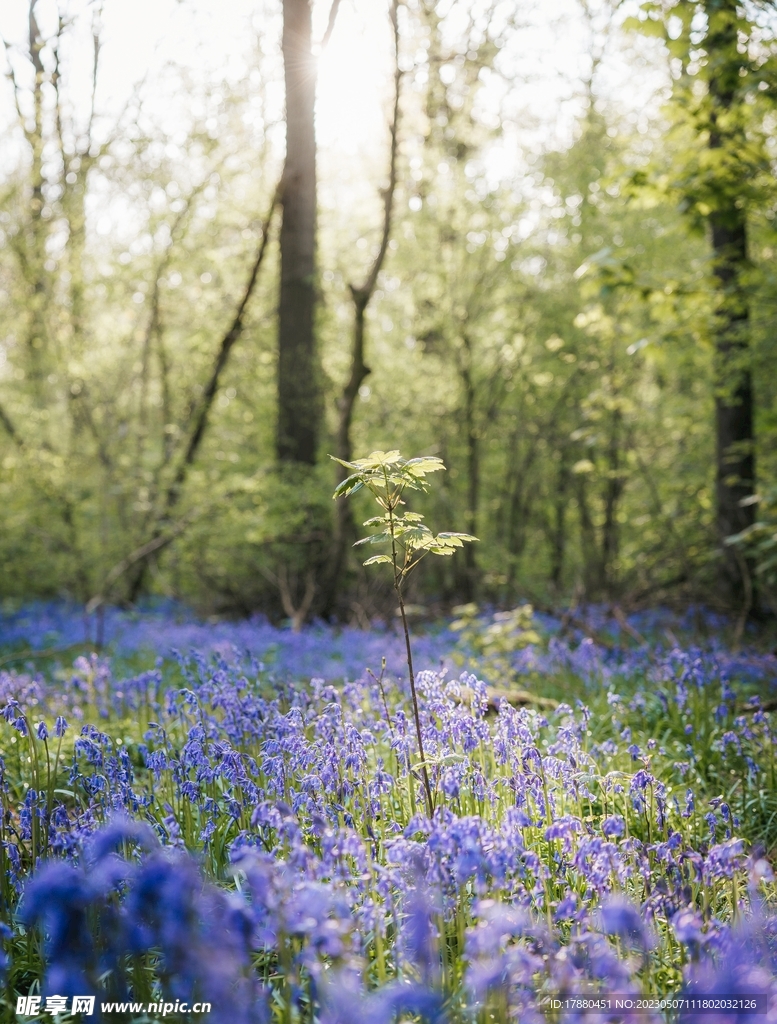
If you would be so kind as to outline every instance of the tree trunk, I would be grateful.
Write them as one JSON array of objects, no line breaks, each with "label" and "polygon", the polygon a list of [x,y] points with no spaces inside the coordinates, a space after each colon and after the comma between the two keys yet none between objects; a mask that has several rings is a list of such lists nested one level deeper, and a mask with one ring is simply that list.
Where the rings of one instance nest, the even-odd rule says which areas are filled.
[{"label": "tree trunk", "polygon": [[[749,332],[749,306],[744,278],[748,265],[746,211],[737,203],[738,191],[723,184],[718,203],[708,218],[714,257],[713,274],[717,293],[714,331],[715,355],[716,477],[717,533],[722,553],[719,570],[720,597],[727,602],[739,602],[749,589],[750,581],[743,579],[749,567],[725,542],[726,538],[744,529],[754,521],[754,505],[741,503],[754,494],[755,482],[753,395],[750,365]],[[711,150],[734,147],[745,140],[740,139],[741,129],[727,127],[726,123],[736,103],[744,57],[738,53],[737,0],[718,0],[708,4],[709,29],[706,44],[710,62],[709,95],[711,103],[709,145]]]},{"label": "tree trunk", "polygon": [[607,481],[605,489],[605,514],[602,533],[601,585],[603,590],[609,597],[613,596],[616,584],[615,565],[619,549],[619,534],[617,518],[618,505],[623,489],[623,478],[620,467],[620,437],[621,415],[620,410],[616,408],[612,413],[611,429],[607,453]]},{"label": "tree trunk", "polygon": [[[464,402],[467,461],[467,493],[466,530],[473,536],[477,536],[480,474],[479,442],[475,404],[476,397],[472,369],[473,352],[471,338],[465,333],[462,338],[464,349],[460,370],[460,374],[464,395]],[[473,602],[476,596],[477,568],[474,544],[465,545],[465,585],[463,597],[465,602]]]},{"label": "tree trunk", "polygon": [[[361,384],[371,371],[365,362],[365,313],[371,294],[352,286],[351,291],[354,307],[354,318],[351,357],[351,371],[338,404],[338,427],[336,437],[336,457],[349,463],[353,458],[351,431],[354,408]],[[328,618],[335,613],[348,546],[355,536],[355,527],[351,502],[341,497],[336,502],[334,528],[327,577],[324,590],[323,615]],[[349,471],[337,464],[337,483],[344,479]]]},{"label": "tree trunk", "polygon": [[282,45],[285,73],[286,101],[286,153],[281,197],[282,221],[280,236],[280,263],[277,454],[281,462],[314,464],[317,456],[320,410],[314,327],[316,296],[315,267],[316,211],[316,153],[314,115],[316,72],[311,50],[311,12],[309,0],[283,0],[283,26]]},{"label": "tree trunk", "polygon": [[590,600],[596,591],[600,574],[596,540],[596,532],[591,513],[588,497],[588,483],[586,474],[580,473],[576,477],[578,507],[579,513],[580,538],[583,567],[583,584],[585,596]]},{"label": "tree trunk", "polygon": [[566,549],[566,512],[568,501],[568,489],[570,477],[570,468],[563,450],[559,453],[560,463],[556,484],[553,525],[551,539],[551,582],[556,596],[561,592]]},{"label": "tree trunk", "polygon": [[30,291],[29,302],[30,319],[28,341],[30,364],[30,377],[37,400],[43,404],[46,400],[45,377],[47,372],[48,342],[45,314],[47,296],[46,243],[49,233],[48,221],[42,216],[45,207],[43,166],[44,158],[43,89],[46,73],[40,56],[45,43],[35,16],[35,0],[30,0],[28,12],[28,56],[34,70],[34,79],[32,91],[33,107],[32,126],[25,126],[25,132],[31,151],[31,177],[32,187],[27,264]]},{"label": "tree trunk", "polygon": [[715,257],[715,276],[718,287],[718,307],[715,328],[715,378],[717,534],[722,547],[719,580],[721,595],[725,600],[738,600],[747,588],[741,561],[724,543],[726,538],[748,527],[754,520],[754,504],[741,504],[754,494],[755,475],[753,401],[748,342],[749,310],[738,279],[746,264],[746,228],[741,211],[735,210],[742,223],[732,228],[716,217],[711,218],[712,240]]}]

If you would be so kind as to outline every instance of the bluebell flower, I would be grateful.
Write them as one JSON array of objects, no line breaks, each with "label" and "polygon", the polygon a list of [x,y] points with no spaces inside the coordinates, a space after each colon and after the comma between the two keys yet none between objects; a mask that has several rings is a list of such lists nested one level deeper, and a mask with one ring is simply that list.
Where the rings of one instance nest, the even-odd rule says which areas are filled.
[{"label": "bluebell flower", "polygon": [[625,832],[625,823],[623,818],[619,815],[611,815],[604,820],[602,824],[602,830],[606,837],[619,837]]},{"label": "bluebell flower", "polygon": [[607,934],[618,935],[621,939],[643,948],[648,948],[651,943],[643,917],[637,908],[629,901],[621,896],[611,896],[605,900],[600,909],[601,928]]}]

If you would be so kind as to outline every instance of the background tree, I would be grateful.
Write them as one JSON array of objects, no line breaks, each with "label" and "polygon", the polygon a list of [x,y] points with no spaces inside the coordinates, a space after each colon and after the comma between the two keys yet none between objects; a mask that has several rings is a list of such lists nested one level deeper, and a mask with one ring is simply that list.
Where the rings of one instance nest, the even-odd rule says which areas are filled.
[{"label": "background tree", "polygon": [[278,407],[277,452],[281,462],[315,464],[317,457],[321,413],[315,339],[316,268],[316,146],[314,121],[316,69],[311,49],[312,37],[310,0],[283,0],[283,23],[282,46],[286,95],[286,151],[281,190],[282,219],[280,237],[280,288],[278,310]]},{"label": "background tree", "polygon": [[748,247],[749,222],[766,205],[773,186],[763,121],[764,90],[768,93],[773,74],[772,57],[758,18],[758,4],[750,7],[735,0],[644,4],[642,28],[662,27],[674,64],[675,80],[673,94],[678,126],[689,134],[687,144],[678,155],[671,186],[695,226],[706,225],[712,250],[709,279],[712,290],[709,330],[715,352],[713,376],[716,450],[716,527],[719,550],[719,585],[723,599],[739,599],[751,591],[750,569],[736,548],[725,544],[726,538],[749,527],[754,520],[756,436],[755,399],[752,376],[751,305],[753,301],[752,263]]},{"label": "background tree", "polygon": [[[311,465],[315,454],[398,447],[444,458],[449,469],[436,491],[418,496],[419,512],[465,526],[484,542],[462,559],[424,563],[408,582],[408,607],[432,616],[464,600],[551,606],[583,599],[625,604],[691,601],[747,610],[741,558],[733,585],[718,586],[721,530],[715,466],[738,454],[758,461],[760,493],[767,493],[777,474],[777,354],[773,345],[777,247],[771,90],[774,35],[764,8],[737,9],[737,54],[732,53],[731,7],[673,3],[647,8],[640,23],[655,39],[632,34],[608,0],[589,0],[578,29],[591,43],[565,75],[567,99],[549,121],[546,104],[533,120],[522,75],[532,57],[531,13],[520,4],[459,0],[445,7],[412,0],[400,4],[384,61],[385,81],[374,112],[389,108],[389,132],[362,157],[321,149],[321,234],[316,242],[313,23],[328,37],[338,8],[295,9],[302,35],[283,37],[282,10],[267,9],[258,37],[244,45],[245,74],[169,67],[108,113],[103,29],[95,8],[34,0],[17,44],[7,48],[7,135],[0,193],[0,597],[16,600],[64,595],[87,605],[168,595],[210,614],[263,613],[298,625],[321,612],[362,624],[392,613],[390,589],[349,556],[348,523],[332,513],[330,465]],[[314,307],[308,337],[318,404],[307,404],[319,438],[302,459],[280,451],[282,235],[272,225],[280,212],[292,223],[293,173],[273,200],[283,164],[284,71],[301,86],[288,114],[307,141],[311,276],[298,279]],[[743,413],[750,374],[754,443],[715,448],[714,418]],[[642,60],[657,84],[653,99],[637,106],[609,84],[619,62],[638,76]],[[712,245],[717,215],[734,218],[747,247]],[[740,503],[744,461],[719,480]],[[728,68],[736,84],[728,107],[715,75]]]}]

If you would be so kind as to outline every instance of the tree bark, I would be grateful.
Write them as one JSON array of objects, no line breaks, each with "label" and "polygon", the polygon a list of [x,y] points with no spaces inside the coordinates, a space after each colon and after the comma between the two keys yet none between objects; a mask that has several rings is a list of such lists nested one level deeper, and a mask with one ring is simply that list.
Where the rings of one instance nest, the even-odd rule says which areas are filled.
[{"label": "tree bark", "polygon": [[[464,423],[466,435],[467,463],[467,510],[466,514],[467,532],[474,536],[477,536],[480,481],[480,462],[479,433],[476,421],[476,403],[475,384],[473,378],[473,354],[471,337],[465,332],[462,338],[464,350],[459,370],[464,394]],[[473,602],[476,596],[477,568],[474,545],[465,545],[465,590],[463,596],[465,602]]]},{"label": "tree bark", "polygon": [[722,596],[736,599],[747,587],[740,562],[733,551],[724,545],[725,538],[746,528],[754,522],[754,504],[741,504],[754,493],[755,472],[752,380],[748,363],[749,351],[748,338],[749,312],[739,279],[747,263],[746,244],[746,226],[741,211],[735,210],[742,222],[732,227],[716,217],[711,218],[712,243],[715,256],[715,276],[718,288],[718,307],[715,327],[716,383],[715,409],[716,425],[716,473],[717,533],[724,552],[720,568],[720,583]]},{"label": "tree bark", "polygon": [[588,483],[586,474],[581,473],[576,476],[576,485],[579,516],[580,536],[583,566],[583,586],[585,596],[590,600],[597,590],[599,577],[599,563],[597,551],[596,534],[588,498]]},{"label": "tree bark", "polygon": [[[719,192],[720,198],[708,218],[714,259],[713,274],[716,289],[714,333],[715,351],[716,525],[722,554],[719,565],[719,589],[721,598],[727,602],[739,602],[749,590],[748,564],[724,543],[726,538],[744,529],[754,521],[754,504],[742,504],[755,492],[755,474],[753,393],[750,364],[749,323],[749,304],[744,278],[748,267],[746,210],[737,202],[739,189],[733,189],[724,182]],[[738,51],[737,0],[709,0],[706,5],[709,24],[706,47],[710,64],[709,83],[710,117],[709,150],[737,147],[742,130],[730,121],[742,78],[740,72],[746,60]]]},{"label": "tree bark", "polygon": [[615,564],[619,551],[619,533],[617,517],[618,507],[623,488],[623,479],[620,463],[620,440],[621,412],[617,408],[613,411],[607,451],[607,478],[604,497],[605,512],[602,535],[601,584],[603,590],[611,599],[614,595],[616,580]]},{"label": "tree bark", "polygon": [[316,150],[314,116],[316,73],[311,47],[311,10],[309,0],[283,0],[283,26],[282,45],[285,73],[286,103],[286,153],[281,192],[282,218],[280,237],[280,282],[278,350],[278,414],[276,446],[278,461],[311,464],[316,462],[321,411],[320,406],[314,324],[316,300],[315,262],[316,236]]},{"label": "tree bark", "polygon": [[551,582],[556,595],[560,594],[563,578],[566,548],[566,513],[568,501],[568,490],[570,478],[570,469],[565,453],[562,449],[558,454],[560,461],[554,497],[553,521],[551,536]]}]

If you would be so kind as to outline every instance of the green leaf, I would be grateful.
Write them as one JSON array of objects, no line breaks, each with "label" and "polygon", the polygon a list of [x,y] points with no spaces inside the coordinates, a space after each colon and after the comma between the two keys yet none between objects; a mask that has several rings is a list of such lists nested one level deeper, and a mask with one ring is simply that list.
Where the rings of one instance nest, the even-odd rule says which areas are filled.
[{"label": "green leaf", "polygon": [[442,459],[435,457],[421,457],[409,460],[406,464],[406,469],[413,475],[419,477],[424,477],[426,473],[430,473],[446,469]]},{"label": "green leaf", "polygon": [[356,460],[355,464],[360,470],[377,469],[387,466],[394,465],[399,462],[403,462],[399,450],[393,450],[389,452],[378,451],[372,452],[367,458]]},{"label": "green leaf", "polygon": [[373,517],[361,524],[366,527],[370,527],[380,525],[388,526],[390,522],[389,515],[384,515],[382,516]]},{"label": "green leaf", "polygon": [[358,470],[359,466],[355,463],[345,461],[338,458],[330,454],[329,458],[346,468],[354,470]]},{"label": "green leaf", "polygon": [[400,526],[395,529],[395,536],[400,539],[407,548],[414,550],[425,547],[428,542],[433,539],[433,535],[427,527],[421,524],[417,524],[406,527]]},{"label": "green leaf", "polygon": [[355,473],[350,476],[340,483],[334,491],[333,498],[343,497],[356,492],[364,486],[360,473]]},{"label": "green leaf", "polygon": [[379,534],[374,534],[356,541],[353,546],[361,546],[367,544],[387,543],[390,539],[390,535],[386,533],[377,533]]},{"label": "green leaf", "polygon": [[390,556],[385,554],[378,554],[371,557],[364,561],[363,565],[366,566],[374,564],[392,564],[392,560]]}]

